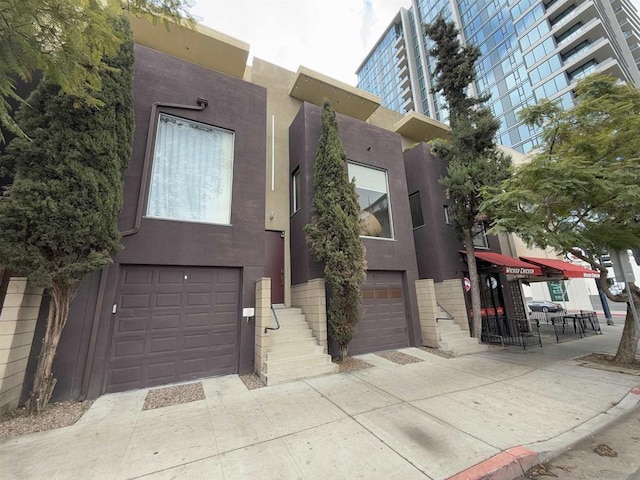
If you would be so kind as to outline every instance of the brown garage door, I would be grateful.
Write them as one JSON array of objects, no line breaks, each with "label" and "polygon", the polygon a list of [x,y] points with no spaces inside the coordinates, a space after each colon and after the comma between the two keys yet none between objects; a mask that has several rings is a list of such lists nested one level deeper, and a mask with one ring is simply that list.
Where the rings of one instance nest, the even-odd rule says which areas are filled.
[{"label": "brown garage door", "polygon": [[358,354],[408,346],[407,321],[405,311],[404,296],[402,282],[402,273],[398,272],[368,271],[366,281],[362,288],[362,297],[364,313],[356,329],[356,334],[349,346],[349,354]]},{"label": "brown garage door", "polygon": [[106,391],[113,392],[183,381],[208,376],[228,374],[237,372],[240,286],[240,269],[189,267],[122,266],[120,274]]}]

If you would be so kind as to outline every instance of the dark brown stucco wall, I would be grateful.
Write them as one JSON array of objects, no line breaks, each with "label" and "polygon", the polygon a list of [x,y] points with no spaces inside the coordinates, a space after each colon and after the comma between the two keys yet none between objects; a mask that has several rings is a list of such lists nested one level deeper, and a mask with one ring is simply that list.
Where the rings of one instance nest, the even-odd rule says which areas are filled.
[{"label": "dark brown stucco wall", "polygon": [[456,236],[453,227],[445,223],[444,207],[447,203],[445,192],[438,180],[446,174],[446,163],[430,153],[430,147],[424,143],[420,143],[404,154],[407,187],[410,195],[419,190],[421,197],[424,225],[413,230],[419,274],[420,278],[432,278],[436,283],[447,279],[462,278],[462,271],[466,269],[459,253],[463,246]]},{"label": "dark brown stucco wall", "polygon": [[[412,345],[422,344],[417,309],[415,282],[418,276],[408,199],[405,170],[402,155],[401,140],[399,135],[355,119],[338,114],[339,133],[349,161],[382,169],[387,171],[394,236],[394,240],[363,238],[368,270],[402,271],[406,288],[406,310],[409,317],[409,340]],[[301,209],[291,217],[292,284],[297,284],[323,276],[321,266],[311,258],[302,229],[311,219],[311,211],[313,191],[313,169],[318,140],[321,134],[321,108],[305,102],[290,127],[290,174],[299,168],[301,176]]]},{"label": "dark brown stucco wall", "polygon": [[[231,225],[214,225],[142,218],[138,232],[123,239],[124,250],[115,258],[107,279],[89,388],[89,399],[104,393],[104,381],[108,360],[112,322],[111,308],[116,294],[116,287],[120,265],[134,264],[190,266],[221,266],[242,268],[242,284],[241,307],[255,306],[255,281],[264,275],[264,223],[266,136],[266,89],[136,45],[135,78],[135,104],[136,126],[131,164],[125,173],[124,206],[118,223],[122,231],[134,228],[141,185],[148,183],[149,178],[142,178],[145,148],[150,130],[150,114],[154,102],[195,105],[198,97],[208,99],[208,105],[203,111],[192,111],[173,108],[159,108],[157,112],[163,112],[231,130],[235,133],[231,215]],[[55,394],[56,398],[77,398],[87,358],[86,352],[96,298],[95,279],[99,273],[86,279],[73,306],[55,365],[55,373],[61,380]],[[253,371],[254,324],[240,318],[240,373]]]}]

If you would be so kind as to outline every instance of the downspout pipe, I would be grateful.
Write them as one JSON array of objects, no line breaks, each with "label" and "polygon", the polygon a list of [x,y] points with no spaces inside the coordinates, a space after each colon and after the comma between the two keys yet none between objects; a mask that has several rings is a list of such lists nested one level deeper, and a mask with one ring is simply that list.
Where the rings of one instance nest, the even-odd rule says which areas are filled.
[{"label": "downspout pipe", "polygon": [[[202,111],[208,106],[209,100],[197,96],[196,105],[189,105],[161,102],[153,102],[149,122],[149,130],[146,143],[144,156],[140,190],[137,202],[135,218],[133,228],[119,232],[123,238],[137,234],[140,229],[144,202],[146,195],[153,148],[154,133],[157,121],[157,112],[159,108],[171,108],[185,110]],[[83,401],[87,398],[91,373],[94,363],[101,312],[103,307],[109,266],[104,266],[101,272],[96,303],[91,328],[90,341],[82,379],[79,401]]]}]

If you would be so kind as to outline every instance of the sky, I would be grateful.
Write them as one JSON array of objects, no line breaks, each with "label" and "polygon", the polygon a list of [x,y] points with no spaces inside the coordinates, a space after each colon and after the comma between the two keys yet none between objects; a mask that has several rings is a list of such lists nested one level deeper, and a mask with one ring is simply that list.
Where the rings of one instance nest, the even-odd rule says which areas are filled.
[{"label": "sky", "polygon": [[[412,0],[193,0],[191,11],[198,22],[250,45],[250,64],[254,56],[295,72],[301,64],[322,74],[355,86],[357,79],[355,72],[402,6],[409,9]],[[637,9],[640,5],[640,0],[631,0]]]},{"label": "sky", "polygon": [[295,72],[301,65],[353,86],[357,83],[356,70],[402,6],[409,9],[412,0],[196,0],[190,10],[198,22],[250,45],[250,62],[254,56]]}]

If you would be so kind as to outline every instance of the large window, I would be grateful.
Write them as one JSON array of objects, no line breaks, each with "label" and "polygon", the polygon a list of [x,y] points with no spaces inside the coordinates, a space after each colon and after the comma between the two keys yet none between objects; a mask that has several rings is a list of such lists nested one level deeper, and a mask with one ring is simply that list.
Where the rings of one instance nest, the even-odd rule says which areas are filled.
[{"label": "large window", "polygon": [[160,114],[158,124],[147,213],[148,217],[219,224],[230,224],[232,191],[234,133],[200,123],[164,114]]},{"label": "large window", "polygon": [[391,210],[388,195],[387,175],[385,171],[350,163],[348,165],[348,172],[350,180],[355,178],[356,190],[359,197],[358,201],[361,209],[360,216],[360,234],[363,236],[385,238],[393,238],[393,233],[391,217]]}]

